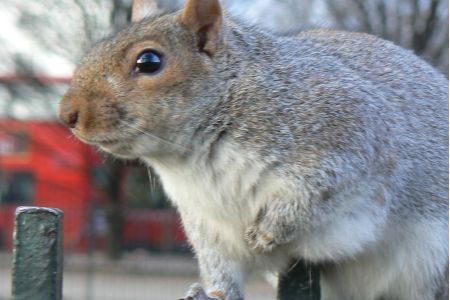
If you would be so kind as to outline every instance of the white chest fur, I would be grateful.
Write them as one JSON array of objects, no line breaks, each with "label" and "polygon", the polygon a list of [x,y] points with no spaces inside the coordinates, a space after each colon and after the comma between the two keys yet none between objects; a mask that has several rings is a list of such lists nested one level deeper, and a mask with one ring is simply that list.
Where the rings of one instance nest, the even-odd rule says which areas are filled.
[{"label": "white chest fur", "polygon": [[254,155],[242,152],[239,147],[232,144],[223,144],[211,160],[207,161],[201,157],[191,161],[181,163],[175,162],[147,160],[148,163],[154,167],[161,178],[165,191],[178,208],[182,215],[187,215],[191,218],[201,220],[212,236],[220,236],[219,241],[231,249],[228,250],[235,255],[246,257],[251,254],[244,240],[245,229],[254,221],[259,210],[270,198],[273,193],[280,187],[279,179],[275,178],[263,163],[256,160]]}]

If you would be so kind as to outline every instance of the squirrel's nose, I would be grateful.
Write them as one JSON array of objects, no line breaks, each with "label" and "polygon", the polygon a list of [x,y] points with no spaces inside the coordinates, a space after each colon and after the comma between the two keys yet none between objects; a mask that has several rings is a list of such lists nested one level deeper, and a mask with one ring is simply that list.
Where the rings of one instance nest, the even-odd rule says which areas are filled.
[{"label": "squirrel's nose", "polygon": [[78,111],[74,111],[69,113],[62,119],[65,124],[69,127],[71,128],[75,128],[78,122],[78,118],[79,114]]},{"label": "squirrel's nose", "polygon": [[73,108],[73,104],[66,100],[68,99],[63,99],[63,101],[60,106],[60,110],[59,117],[62,122],[67,126],[70,128],[75,128],[79,120],[79,112],[78,108],[74,107]]}]

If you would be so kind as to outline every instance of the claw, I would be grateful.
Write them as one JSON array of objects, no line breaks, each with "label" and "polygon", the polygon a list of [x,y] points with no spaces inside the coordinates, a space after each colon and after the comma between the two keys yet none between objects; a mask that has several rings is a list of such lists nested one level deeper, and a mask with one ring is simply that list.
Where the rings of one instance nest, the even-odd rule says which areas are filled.
[{"label": "claw", "polygon": [[251,226],[246,230],[245,234],[245,238],[251,249],[258,253],[267,253],[271,252],[276,245],[275,238],[270,234],[259,230],[258,226]]},{"label": "claw", "polygon": [[194,283],[190,288],[188,292],[184,298],[178,299],[181,300],[222,300],[219,298],[213,297],[209,297],[204,290],[200,284],[196,283]]}]

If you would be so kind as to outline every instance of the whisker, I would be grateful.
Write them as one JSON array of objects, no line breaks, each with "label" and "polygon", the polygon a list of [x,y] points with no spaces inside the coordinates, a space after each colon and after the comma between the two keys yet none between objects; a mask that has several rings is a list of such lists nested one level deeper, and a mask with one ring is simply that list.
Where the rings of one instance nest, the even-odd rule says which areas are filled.
[{"label": "whisker", "polygon": [[150,167],[147,167],[148,177],[150,185],[150,193],[154,192],[155,190],[156,192],[156,180],[154,175],[153,175],[151,170]]},{"label": "whisker", "polygon": [[160,140],[160,141],[173,146],[178,147],[191,152],[192,150],[184,146],[167,140],[158,136],[154,135],[128,123],[122,120],[119,120],[121,123],[139,132],[152,138]]}]

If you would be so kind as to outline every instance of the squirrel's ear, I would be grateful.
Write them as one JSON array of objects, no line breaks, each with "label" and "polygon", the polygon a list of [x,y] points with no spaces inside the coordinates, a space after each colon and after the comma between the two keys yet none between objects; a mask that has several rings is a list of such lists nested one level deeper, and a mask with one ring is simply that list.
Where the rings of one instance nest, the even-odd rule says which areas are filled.
[{"label": "squirrel's ear", "polygon": [[181,23],[197,35],[199,49],[205,52],[209,55],[212,56],[216,50],[219,41],[222,22],[222,14],[220,4],[218,0],[187,0],[186,4],[181,14]]},{"label": "squirrel's ear", "polygon": [[136,22],[146,17],[161,14],[161,10],[158,7],[158,5],[155,0],[133,0],[132,7],[132,11],[131,18],[132,22]]}]

